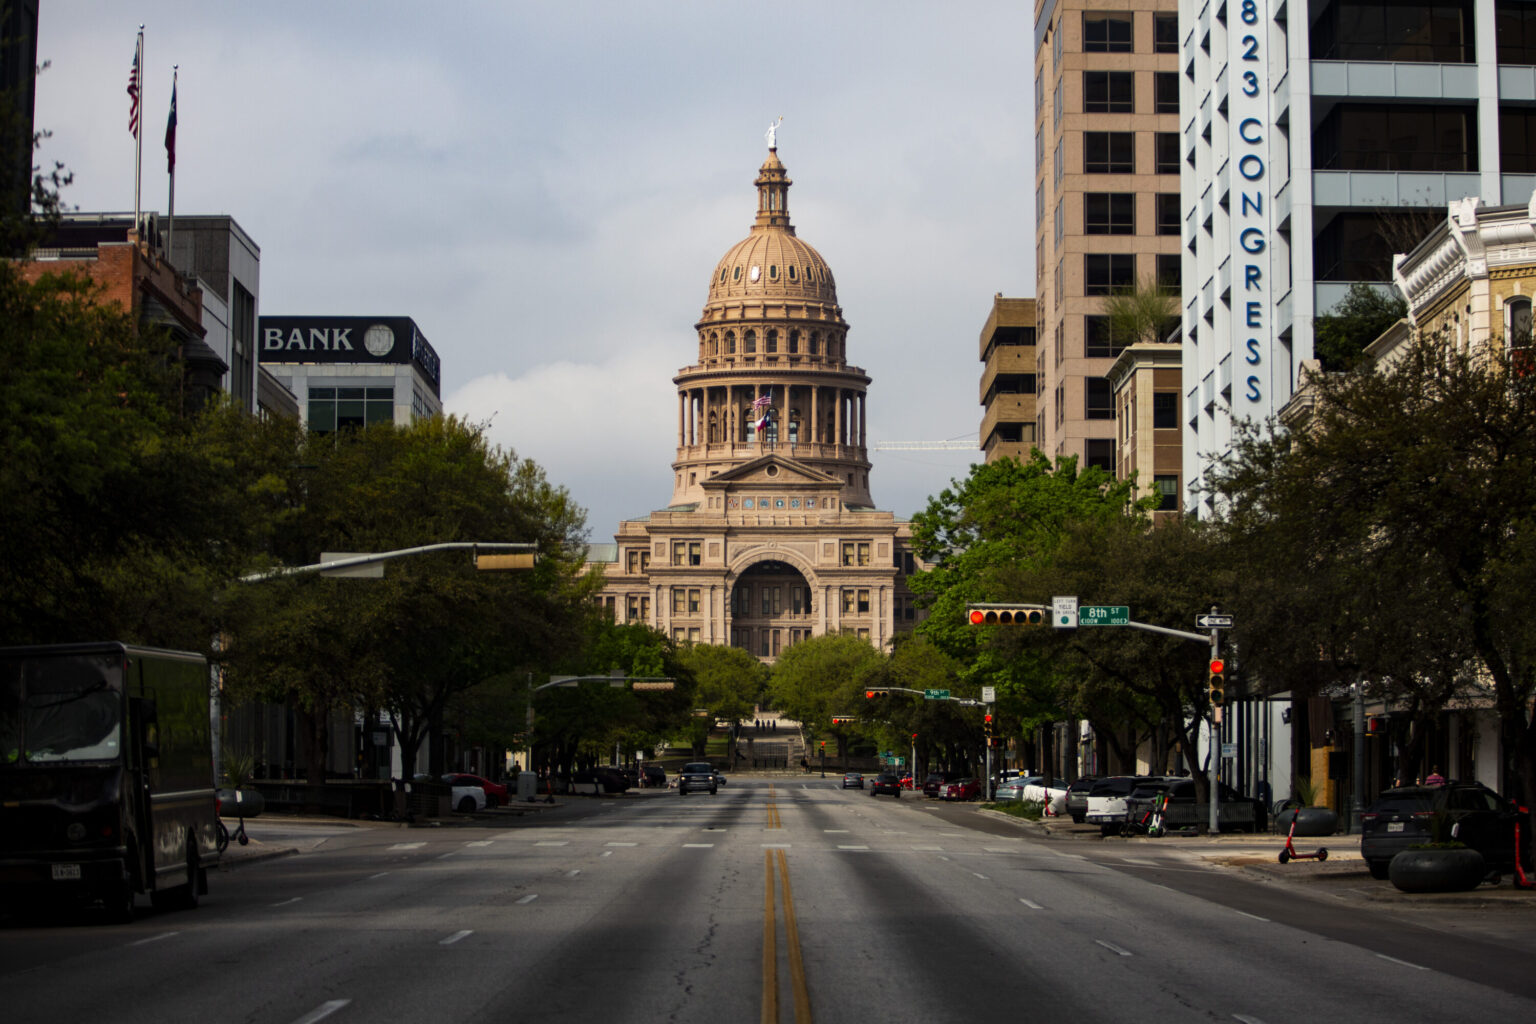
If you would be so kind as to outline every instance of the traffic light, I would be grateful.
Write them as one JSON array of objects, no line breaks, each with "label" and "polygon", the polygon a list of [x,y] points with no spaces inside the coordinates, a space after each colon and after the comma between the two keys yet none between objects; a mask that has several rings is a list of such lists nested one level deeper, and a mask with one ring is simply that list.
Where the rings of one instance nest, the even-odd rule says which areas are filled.
[{"label": "traffic light", "polygon": [[866,699],[873,699],[878,696],[882,696],[887,695],[889,691],[885,689],[880,689],[867,689],[865,692]]},{"label": "traffic light", "polygon": [[984,734],[990,741],[995,735],[994,718],[992,713],[989,711],[984,714]]},{"label": "traffic light", "polygon": [[1221,658],[1211,659],[1209,666],[1208,693],[1210,703],[1213,708],[1223,706],[1225,697],[1225,663]]},{"label": "traffic light", "polygon": [[1049,609],[1042,605],[1001,603],[974,603],[967,606],[969,623],[973,625],[996,624],[1008,624],[1041,626],[1049,624]]}]

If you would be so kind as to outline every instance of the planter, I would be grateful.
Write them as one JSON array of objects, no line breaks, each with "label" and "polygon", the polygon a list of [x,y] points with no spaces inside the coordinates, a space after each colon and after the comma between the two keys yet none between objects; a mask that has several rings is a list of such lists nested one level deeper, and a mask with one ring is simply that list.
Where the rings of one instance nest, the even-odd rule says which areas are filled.
[{"label": "planter", "polygon": [[1404,850],[1393,857],[1389,867],[1389,877],[1394,886],[1404,892],[1462,892],[1476,888],[1487,875],[1488,869],[1483,857],[1477,850],[1466,848],[1440,849]]},{"label": "planter", "polygon": [[1293,818],[1295,818],[1295,827],[1294,836],[1299,837],[1316,837],[1333,835],[1338,829],[1338,818],[1336,812],[1325,807],[1288,808],[1275,816],[1275,828],[1278,833],[1284,834],[1289,832]]}]

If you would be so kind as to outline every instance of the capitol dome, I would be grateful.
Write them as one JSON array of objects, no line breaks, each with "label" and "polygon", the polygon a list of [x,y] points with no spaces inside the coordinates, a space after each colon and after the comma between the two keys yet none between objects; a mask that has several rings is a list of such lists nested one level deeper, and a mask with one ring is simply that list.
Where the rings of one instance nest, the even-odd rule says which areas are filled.
[{"label": "capitol dome", "polygon": [[835,282],[829,265],[813,247],[798,238],[788,216],[787,193],[791,182],[775,151],[770,150],[755,182],[759,195],[759,208],[750,234],[731,248],[716,265],[710,281],[708,302],[773,297],[837,305]]}]

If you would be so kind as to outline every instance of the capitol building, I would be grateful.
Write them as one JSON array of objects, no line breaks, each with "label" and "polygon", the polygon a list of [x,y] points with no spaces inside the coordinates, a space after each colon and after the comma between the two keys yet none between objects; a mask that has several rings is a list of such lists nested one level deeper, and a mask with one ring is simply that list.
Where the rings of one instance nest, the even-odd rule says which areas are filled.
[{"label": "capitol building", "polygon": [[768,156],[758,171],[756,215],[748,236],[730,247],[710,274],[706,303],[695,326],[697,357],[672,378],[677,390],[677,433],[668,506],[620,524],[613,544],[593,545],[589,561],[606,579],[598,600],[621,622],[646,622],[680,641],[737,646],[770,663],[787,647],[811,636],[849,632],[882,649],[919,620],[906,577],[917,569],[908,523],[873,507],[866,431],[869,374],[847,360],[849,326],[837,301],[834,275],[820,253],[798,237],[789,217],[788,194],[791,183],[770,131]]}]

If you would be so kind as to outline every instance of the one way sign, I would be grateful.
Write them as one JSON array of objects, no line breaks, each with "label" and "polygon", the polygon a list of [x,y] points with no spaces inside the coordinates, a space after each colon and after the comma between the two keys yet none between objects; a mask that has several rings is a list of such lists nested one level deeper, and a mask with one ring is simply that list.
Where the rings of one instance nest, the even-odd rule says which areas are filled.
[{"label": "one way sign", "polygon": [[1206,629],[1230,628],[1235,624],[1232,615],[1213,614],[1197,615],[1196,622],[1198,628]]}]

